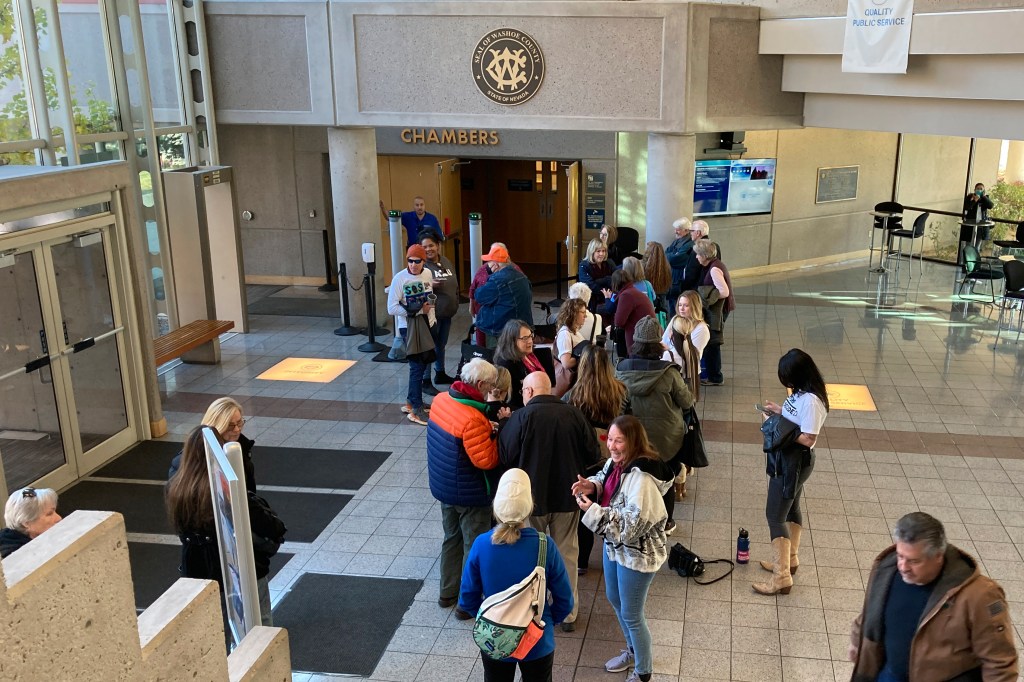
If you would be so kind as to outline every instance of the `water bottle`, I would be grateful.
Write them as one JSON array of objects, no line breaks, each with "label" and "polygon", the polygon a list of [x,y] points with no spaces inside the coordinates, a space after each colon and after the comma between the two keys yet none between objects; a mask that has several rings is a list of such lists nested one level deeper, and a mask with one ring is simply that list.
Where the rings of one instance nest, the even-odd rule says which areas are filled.
[{"label": "water bottle", "polygon": [[749,549],[750,545],[749,534],[747,530],[741,527],[739,531],[737,539],[736,560],[737,564],[747,564],[749,561]]}]

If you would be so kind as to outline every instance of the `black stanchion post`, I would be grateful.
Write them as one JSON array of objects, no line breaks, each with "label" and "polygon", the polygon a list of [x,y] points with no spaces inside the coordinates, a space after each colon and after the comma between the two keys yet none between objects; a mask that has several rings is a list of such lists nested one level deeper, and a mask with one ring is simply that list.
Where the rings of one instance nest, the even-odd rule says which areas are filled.
[{"label": "black stanchion post", "polygon": [[347,268],[345,263],[339,263],[338,274],[338,279],[341,290],[342,314],[342,326],[334,330],[334,335],[345,336],[350,336],[362,334],[361,329],[351,326],[350,313],[348,294],[348,287]]},{"label": "black stanchion post", "polygon": [[[454,261],[456,280],[462,285],[463,281],[461,274],[462,258],[461,241],[458,237],[454,237]],[[461,303],[469,302],[469,298],[458,291],[459,301]]]},{"label": "black stanchion post", "polygon": [[562,248],[563,244],[560,242],[556,242],[556,275],[555,279],[556,291],[556,297],[548,302],[548,305],[553,308],[560,307],[564,302],[562,295],[563,267],[562,260]]},{"label": "black stanchion post", "polygon": [[333,272],[332,261],[330,253],[329,233],[326,229],[322,231],[326,283],[317,288],[322,292],[331,292],[338,291],[338,284],[332,280]]},{"label": "black stanchion post", "polygon": [[358,346],[358,350],[362,352],[378,352],[388,348],[383,344],[375,341],[376,333],[387,333],[389,331],[385,329],[381,332],[376,325],[375,303],[373,277],[369,274],[364,274],[363,285],[365,293],[367,320],[367,327],[366,331],[368,338],[367,342]]}]

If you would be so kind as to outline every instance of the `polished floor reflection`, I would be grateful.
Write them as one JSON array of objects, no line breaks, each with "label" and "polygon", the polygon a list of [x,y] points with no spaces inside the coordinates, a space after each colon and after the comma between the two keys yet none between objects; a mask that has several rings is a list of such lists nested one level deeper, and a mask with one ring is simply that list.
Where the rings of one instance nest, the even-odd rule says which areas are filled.
[{"label": "polished floor reflection", "polygon": [[[1002,582],[1018,623],[1024,606],[1024,563],[1017,548],[1024,543],[1024,344],[1013,343],[1017,333],[997,335],[998,310],[983,289],[965,299],[955,297],[957,270],[925,262],[923,275],[903,261],[898,278],[867,273],[867,260],[760,278],[736,277],[738,309],[730,319],[724,351],[725,386],[706,388],[701,405],[712,465],[692,478],[687,502],[677,506],[678,540],[706,558],[733,556],[738,526],[751,530],[752,559],[768,557],[768,537],[763,515],[766,485],[754,402],[785,397],[775,374],[778,357],[795,345],[812,354],[830,383],[867,385],[878,411],[833,411],[819,440],[817,467],[806,489],[806,524],[799,575],[791,595],[766,597],[751,592],[750,581],[763,577],[752,562],[713,586],[696,586],[665,570],[655,580],[647,608],[655,643],[656,680],[847,680],[851,669],[845,658],[850,621],[860,607],[867,570],[877,552],[889,544],[888,529],[898,516],[920,508],[942,519],[953,542],[980,558],[986,572]],[[477,680],[483,677],[468,626],[437,606],[437,563],[441,533],[440,512],[426,484],[425,430],[406,421],[399,410],[405,395],[406,365],[373,363],[355,348],[366,338],[333,336],[338,320],[309,317],[253,316],[251,334],[235,335],[223,344],[224,361],[216,367],[179,365],[160,377],[173,440],[191,429],[214,396],[232,394],[246,406],[246,434],[262,445],[383,450],[393,454],[315,542],[285,544],[294,556],[271,583],[275,603],[303,572],[425,577],[427,581],[372,677],[381,680]],[[576,633],[557,633],[556,680],[616,680],[601,667],[623,645],[597,570],[580,580],[581,613]],[[263,382],[255,377],[281,360],[292,355],[359,361],[331,383]],[[447,361],[452,372],[469,317],[464,306],[453,332]]]}]

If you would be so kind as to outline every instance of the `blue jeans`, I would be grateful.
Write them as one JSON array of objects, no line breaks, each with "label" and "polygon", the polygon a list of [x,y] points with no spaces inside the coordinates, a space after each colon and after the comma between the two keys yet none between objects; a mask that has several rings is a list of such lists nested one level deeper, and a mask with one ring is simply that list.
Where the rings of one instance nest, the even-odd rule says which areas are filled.
[{"label": "blue jeans", "polygon": [[636,571],[620,565],[609,559],[607,552],[602,550],[607,597],[618,619],[628,647],[634,652],[636,674],[648,674],[653,672],[653,652],[651,635],[645,618],[644,609],[648,591],[655,574]]},{"label": "blue jeans", "polygon": [[435,347],[436,358],[434,364],[435,373],[445,373],[445,349],[447,344],[452,323],[452,318],[437,319],[435,336],[436,340]]},{"label": "blue jeans", "polygon": [[[413,409],[423,408],[422,387],[423,378],[428,368],[428,364],[423,362],[417,361],[410,357],[408,358],[409,376],[409,385],[406,400]],[[407,342],[408,332],[407,327],[400,330],[403,341]]]}]

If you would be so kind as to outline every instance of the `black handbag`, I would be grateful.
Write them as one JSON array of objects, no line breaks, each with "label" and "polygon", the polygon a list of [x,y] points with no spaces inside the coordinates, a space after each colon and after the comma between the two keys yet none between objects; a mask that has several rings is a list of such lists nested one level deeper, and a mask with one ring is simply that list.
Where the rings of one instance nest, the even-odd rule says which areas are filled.
[{"label": "black handbag", "polygon": [[494,349],[476,345],[472,342],[473,334],[476,328],[471,324],[465,338],[461,344],[461,356],[458,364],[456,377],[461,376],[461,371],[465,364],[475,358],[481,358],[489,362],[493,362]]},{"label": "black handbag", "polygon": [[[693,578],[695,583],[701,585],[708,585],[720,581],[732,573],[735,567],[734,562],[728,559],[720,559],[705,561],[680,543],[676,543],[671,547],[668,560],[670,569],[675,570],[680,577]],[[730,565],[729,571],[709,581],[701,581],[696,578],[704,574],[708,564],[725,563]]]},{"label": "black handbag", "polygon": [[700,423],[696,409],[692,407],[682,412],[686,426],[686,430],[680,450],[679,459],[685,466],[692,468],[703,468],[709,465]]}]

